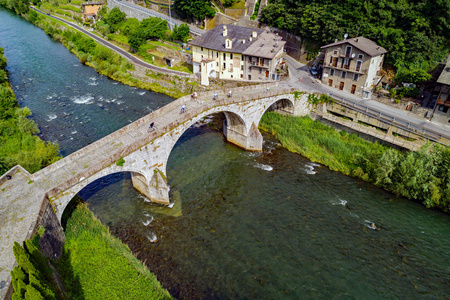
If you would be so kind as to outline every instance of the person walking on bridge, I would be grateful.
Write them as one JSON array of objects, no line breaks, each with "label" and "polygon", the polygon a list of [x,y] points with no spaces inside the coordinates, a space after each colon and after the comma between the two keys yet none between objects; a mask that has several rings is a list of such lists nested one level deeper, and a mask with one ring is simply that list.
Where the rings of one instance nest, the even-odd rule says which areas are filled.
[{"label": "person walking on bridge", "polygon": [[183,104],[181,109],[181,113],[184,113],[186,109],[186,105],[184,104]]},{"label": "person walking on bridge", "polygon": [[156,130],[155,122],[151,122],[150,126],[149,124],[148,132],[152,132]]}]

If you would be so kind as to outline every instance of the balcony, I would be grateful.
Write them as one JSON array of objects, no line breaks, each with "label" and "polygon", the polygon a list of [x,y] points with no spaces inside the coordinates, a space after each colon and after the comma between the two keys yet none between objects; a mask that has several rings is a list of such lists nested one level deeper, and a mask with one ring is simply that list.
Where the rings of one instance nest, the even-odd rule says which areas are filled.
[{"label": "balcony", "polygon": [[366,75],[367,73],[367,69],[361,69],[358,71],[355,70],[354,67],[353,67],[349,65],[345,65],[341,68],[340,66],[335,66],[332,64],[327,64],[323,67],[338,70],[345,71],[353,73],[357,73],[362,75]]}]

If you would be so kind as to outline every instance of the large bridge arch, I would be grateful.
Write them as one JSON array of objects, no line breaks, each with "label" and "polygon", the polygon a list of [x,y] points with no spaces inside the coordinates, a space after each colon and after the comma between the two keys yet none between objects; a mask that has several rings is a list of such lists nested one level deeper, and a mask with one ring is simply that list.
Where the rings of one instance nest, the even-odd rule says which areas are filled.
[{"label": "large bridge arch", "polygon": [[60,221],[67,206],[73,198],[82,190],[90,184],[105,177],[116,173],[127,172],[131,173],[133,178],[137,176],[146,178],[150,182],[149,174],[145,172],[140,168],[136,166],[132,166],[122,167],[114,164],[109,167],[99,172],[98,172],[87,178],[81,177],[69,187],[63,191],[59,191],[58,187],[50,191],[48,196],[51,202],[56,209],[56,215]]}]

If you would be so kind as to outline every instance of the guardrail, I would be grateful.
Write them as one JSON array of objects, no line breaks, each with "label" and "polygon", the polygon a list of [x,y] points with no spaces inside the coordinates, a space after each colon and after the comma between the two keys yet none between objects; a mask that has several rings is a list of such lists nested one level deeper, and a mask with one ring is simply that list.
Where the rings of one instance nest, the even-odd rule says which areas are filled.
[{"label": "guardrail", "polygon": [[327,94],[335,100],[336,100],[342,105],[359,112],[370,116],[390,125],[393,125],[402,129],[406,131],[423,137],[434,142],[447,146],[446,144],[439,141],[442,137],[443,138],[450,140],[450,135],[442,134],[415,124],[413,124],[401,118],[390,115],[358,103],[352,101],[332,94]]}]

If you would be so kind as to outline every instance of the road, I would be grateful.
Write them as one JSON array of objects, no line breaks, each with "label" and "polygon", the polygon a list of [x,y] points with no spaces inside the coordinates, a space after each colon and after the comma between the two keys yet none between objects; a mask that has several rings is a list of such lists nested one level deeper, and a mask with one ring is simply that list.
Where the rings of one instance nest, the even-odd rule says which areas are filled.
[{"label": "road", "polygon": [[439,123],[433,122],[415,115],[407,111],[398,109],[373,100],[363,99],[356,96],[330,87],[321,83],[310,75],[309,71],[310,67],[299,62],[286,54],[286,63],[289,68],[289,80],[281,83],[294,88],[300,88],[307,91],[328,94],[335,98],[342,99],[347,103],[354,105],[358,108],[364,110],[369,110],[379,115],[411,127],[419,128],[422,132],[424,128],[427,131],[450,139],[450,126]]},{"label": "road", "polygon": [[126,6],[132,9],[140,11],[152,17],[156,17],[161,19],[166,20],[171,28],[175,25],[187,24],[190,28],[190,32],[196,35],[201,35],[206,32],[206,31],[199,28],[195,26],[181,21],[172,17],[170,17],[164,14],[156,12],[156,11],[136,5],[126,1],[110,0],[116,3],[117,5],[121,5]]},{"label": "road", "polygon": [[172,70],[165,68],[155,66],[144,61],[129,53],[123,49],[90,32],[79,26],[74,23],[65,20],[61,18],[57,17],[53,15],[47,14],[34,7],[29,7],[32,9],[41,14],[46,15],[52,18],[62,22],[83,33],[87,35],[103,45],[107,47],[116,52],[125,58],[136,64],[155,71],[160,72],[167,73],[184,77],[190,77],[191,74],[184,72]]}]

